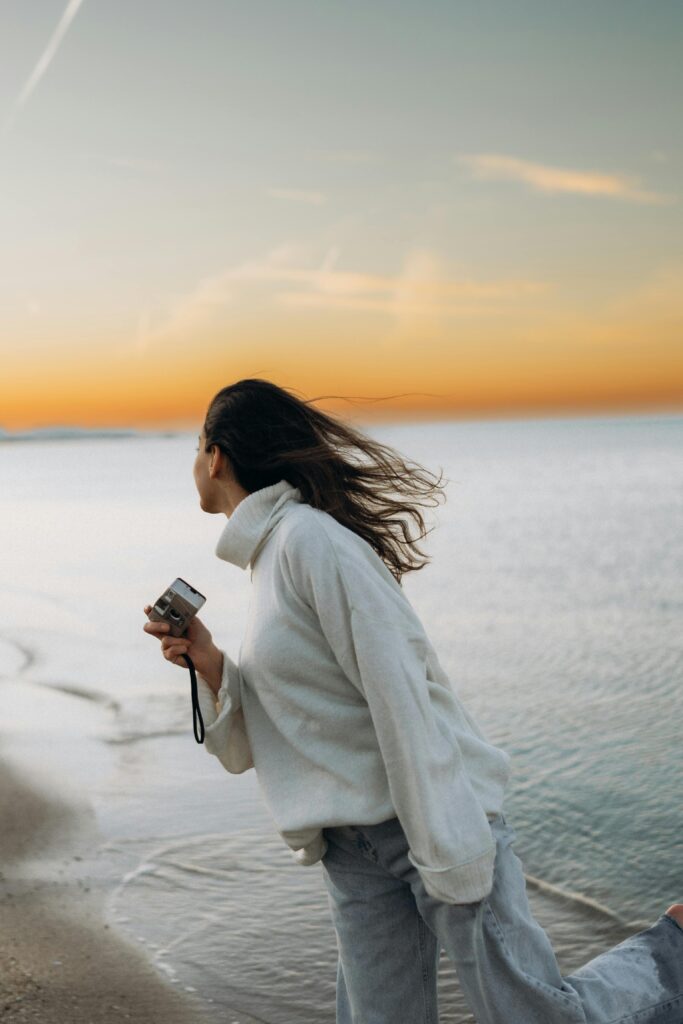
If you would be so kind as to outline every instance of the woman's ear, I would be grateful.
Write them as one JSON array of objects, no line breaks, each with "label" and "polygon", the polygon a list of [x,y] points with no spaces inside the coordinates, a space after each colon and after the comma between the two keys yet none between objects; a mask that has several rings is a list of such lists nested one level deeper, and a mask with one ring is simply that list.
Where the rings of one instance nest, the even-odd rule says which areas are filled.
[{"label": "woman's ear", "polygon": [[218,445],[213,445],[210,449],[209,476],[211,480],[221,476],[231,475],[231,464],[229,458]]},{"label": "woman's ear", "polygon": [[209,477],[213,479],[220,475],[224,462],[223,454],[217,445],[213,445],[210,450]]}]

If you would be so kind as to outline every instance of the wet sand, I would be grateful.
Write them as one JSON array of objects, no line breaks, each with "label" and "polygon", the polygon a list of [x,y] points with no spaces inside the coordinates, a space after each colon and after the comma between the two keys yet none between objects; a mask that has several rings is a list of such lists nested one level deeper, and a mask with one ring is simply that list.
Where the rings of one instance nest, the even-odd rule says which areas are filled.
[{"label": "wet sand", "polygon": [[[175,991],[140,953],[103,920],[103,901],[106,894],[98,880],[78,875],[78,865],[85,862],[95,834],[92,820],[67,805],[60,806],[27,786],[7,764],[0,760],[0,1018],[4,1024],[30,1020],[44,1024],[106,1024],[126,1020],[147,1024],[204,1024],[217,1018],[190,993]],[[255,1024],[252,1017],[238,1011],[221,1015],[221,1021]],[[45,871],[36,871],[35,864],[50,865]]]}]

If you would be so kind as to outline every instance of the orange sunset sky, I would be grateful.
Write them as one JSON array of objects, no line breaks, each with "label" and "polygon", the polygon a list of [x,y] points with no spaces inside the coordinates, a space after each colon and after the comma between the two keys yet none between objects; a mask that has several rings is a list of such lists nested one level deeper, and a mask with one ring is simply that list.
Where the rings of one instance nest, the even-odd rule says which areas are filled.
[{"label": "orange sunset sky", "polygon": [[226,4],[217,0],[149,6],[103,5],[87,0],[38,0],[0,10],[3,59],[0,69],[0,347],[0,428],[11,430],[53,425],[195,427],[216,389],[243,376],[265,377],[308,397],[341,395],[375,402],[321,401],[326,408],[367,419],[528,415],[683,409],[683,267],[680,193],[683,8],[675,3],[577,5],[372,2]]}]

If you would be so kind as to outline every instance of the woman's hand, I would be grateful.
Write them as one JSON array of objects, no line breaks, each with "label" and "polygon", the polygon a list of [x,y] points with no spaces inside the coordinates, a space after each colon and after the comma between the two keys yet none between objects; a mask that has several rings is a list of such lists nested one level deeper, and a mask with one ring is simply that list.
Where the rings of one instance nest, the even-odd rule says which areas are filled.
[{"label": "woman's hand", "polygon": [[[184,635],[180,637],[171,636],[169,623],[149,621],[144,624],[143,630],[160,639],[163,658],[186,669],[186,663],[180,656],[185,653],[191,658],[197,671],[207,682],[216,695],[220,689],[223,655],[213,642],[211,632],[195,615],[190,621]],[[146,605],[143,610],[147,616],[152,609],[152,605]]]}]

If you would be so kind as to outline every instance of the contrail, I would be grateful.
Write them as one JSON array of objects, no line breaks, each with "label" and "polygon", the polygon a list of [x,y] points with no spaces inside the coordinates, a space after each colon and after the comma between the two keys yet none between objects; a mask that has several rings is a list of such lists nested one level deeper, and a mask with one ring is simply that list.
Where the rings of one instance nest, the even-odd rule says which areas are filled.
[{"label": "contrail", "polygon": [[5,134],[10,131],[17,117],[52,61],[70,25],[82,4],[84,0],[68,0],[67,5],[52,36],[17,98],[5,126]]}]

